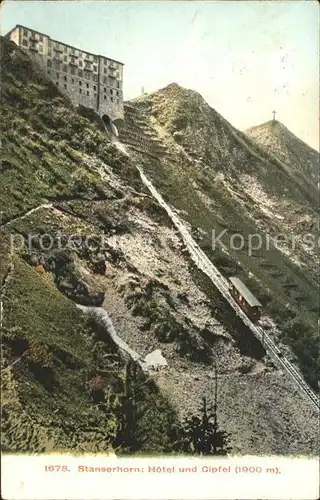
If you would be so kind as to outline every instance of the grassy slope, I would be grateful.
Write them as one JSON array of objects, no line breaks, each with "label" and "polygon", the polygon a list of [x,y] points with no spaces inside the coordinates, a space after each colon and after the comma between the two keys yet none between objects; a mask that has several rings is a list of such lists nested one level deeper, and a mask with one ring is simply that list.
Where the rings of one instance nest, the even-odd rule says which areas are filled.
[{"label": "grassy slope", "polygon": [[[87,166],[87,162],[102,161],[129,182],[131,188],[142,188],[138,172],[129,160],[108,141],[98,121],[94,122],[74,110],[69,103],[30,61],[28,57],[11,42],[1,39],[2,93],[3,132],[2,136],[1,195],[2,223],[12,221],[40,204],[63,199],[74,200],[80,218],[75,220],[74,227],[63,227],[63,221],[47,212],[36,212],[26,219],[19,219],[1,230],[1,284],[2,286],[12,263],[13,271],[2,290],[4,297],[4,321],[2,331],[2,350],[5,368],[2,376],[3,416],[3,446],[4,450],[35,452],[64,449],[75,451],[109,450],[120,418],[125,375],[124,363],[116,349],[95,323],[83,316],[71,301],[58,292],[51,274],[30,266],[21,257],[25,250],[9,255],[9,230],[25,235],[32,232],[68,230],[68,234],[90,229],[90,223],[84,224],[81,219],[91,217],[87,206],[94,200],[104,200],[106,212],[94,218],[107,224],[109,199],[117,198],[117,191],[102,180],[98,171]],[[153,384],[140,374],[140,403],[144,409],[138,427],[138,433],[146,423],[145,411],[150,412],[154,433],[149,429],[140,445],[141,450],[164,451],[170,444],[170,431],[176,420],[175,413]],[[107,353],[119,360],[116,371],[110,374]],[[91,389],[99,377],[99,388]],[[104,394],[101,400],[100,388]]]},{"label": "grassy slope", "polygon": [[[5,450],[37,452],[55,450],[68,450],[92,452],[109,450],[115,436],[124,388],[125,372],[121,359],[116,369],[106,361],[105,355],[110,354],[117,356],[117,350],[106,338],[97,342],[95,325],[79,313],[74,304],[59,293],[47,274],[40,274],[16,257],[14,264],[14,274],[7,288],[4,304],[3,353],[10,363],[21,358],[14,368],[7,370],[2,377],[3,389],[3,446]],[[170,445],[170,428],[176,421],[175,414],[153,384],[147,383],[140,374],[140,402],[154,418],[162,417],[153,428],[162,435],[161,441],[150,432],[145,434],[141,449],[145,451],[161,451]],[[100,378],[99,384],[109,396],[104,402],[98,401],[90,388],[97,374]],[[146,425],[145,413],[137,427]]]},{"label": "grassy slope", "polygon": [[62,96],[51,82],[47,81],[41,71],[37,72],[26,55],[12,43],[4,40],[2,44],[1,67],[5,69],[2,75],[2,116],[3,120],[2,141],[2,164],[1,168],[2,182],[1,202],[3,209],[3,223],[41,203],[44,199],[60,196],[93,198],[104,195],[99,175],[86,167],[84,154],[90,154],[94,151],[95,155],[106,163],[111,163],[115,169],[121,169],[123,175],[128,174],[128,179],[140,186],[136,169],[130,167],[130,162],[122,155],[118,153],[116,149],[106,138],[98,123],[94,123],[75,112],[70,103]]},{"label": "grassy slope", "polygon": [[[4,305],[4,323],[3,333],[4,353],[11,363],[23,354],[23,358],[16,366],[13,377],[16,383],[13,391],[11,369],[2,377],[8,402],[3,406],[9,420],[4,423],[4,446],[11,451],[43,451],[49,446],[68,449],[84,446],[88,451],[98,449],[105,443],[105,449],[115,428],[115,415],[113,410],[108,417],[94,405],[86,381],[86,375],[94,372],[93,351],[94,344],[90,339],[92,331],[86,320],[80,315],[75,306],[58,292],[53,284],[48,282],[33,269],[19,259],[15,259],[13,277],[7,289]],[[100,429],[100,440],[86,435],[92,426]],[[34,423],[43,430],[40,434],[34,430]],[[19,413],[14,412],[19,407]]]}]

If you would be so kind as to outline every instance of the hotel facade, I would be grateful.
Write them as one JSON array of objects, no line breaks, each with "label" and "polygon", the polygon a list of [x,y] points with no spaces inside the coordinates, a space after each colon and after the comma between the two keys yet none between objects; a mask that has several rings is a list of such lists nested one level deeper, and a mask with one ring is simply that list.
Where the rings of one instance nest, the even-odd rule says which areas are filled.
[{"label": "hotel facade", "polygon": [[62,93],[69,97],[74,106],[81,105],[93,109],[102,117],[107,116],[113,123],[124,118],[123,104],[123,63],[100,55],[90,53],[52,39],[47,35],[17,24],[6,36],[31,55],[43,69],[48,77],[59,89]]}]

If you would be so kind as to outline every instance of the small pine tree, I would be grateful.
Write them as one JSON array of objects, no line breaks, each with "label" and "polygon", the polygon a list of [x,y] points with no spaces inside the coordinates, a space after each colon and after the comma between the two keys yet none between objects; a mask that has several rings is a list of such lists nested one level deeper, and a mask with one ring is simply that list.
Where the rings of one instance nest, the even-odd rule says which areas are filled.
[{"label": "small pine tree", "polygon": [[133,361],[129,361],[126,366],[124,385],[124,390],[118,410],[118,423],[116,435],[112,445],[119,453],[126,454],[131,454],[143,451],[150,453],[167,452],[172,451],[173,444],[177,439],[176,429],[180,425],[175,411],[171,407],[167,399],[160,394],[155,384],[148,380]]},{"label": "small pine tree", "polygon": [[137,442],[137,421],[139,417],[135,391],[135,387],[137,379],[136,366],[133,362],[129,362],[126,366],[125,384],[124,393],[122,399],[122,403],[120,407],[120,412],[118,424],[118,430],[113,444],[115,448],[119,447],[129,453],[137,451],[140,447],[140,443]]},{"label": "small pine tree", "polygon": [[180,437],[175,450],[198,455],[226,455],[231,451],[231,447],[229,445],[229,435],[218,427],[216,409],[216,408],[211,405],[208,409],[207,401],[205,397],[202,398],[202,403],[199,409],[200,416],[195,415],[189,416],[184,420],[180,433]]}]

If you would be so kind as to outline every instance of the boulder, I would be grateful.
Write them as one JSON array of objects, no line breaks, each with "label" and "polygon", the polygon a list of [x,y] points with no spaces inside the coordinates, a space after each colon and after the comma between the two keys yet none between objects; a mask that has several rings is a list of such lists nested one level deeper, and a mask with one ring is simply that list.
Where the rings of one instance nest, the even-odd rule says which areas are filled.
[{"label": "boulder", "polygon": [[166,360],[162,355],[160,350],[156,349],[147,355],[144,360],[148,367],[155,370],[159,370],[164,368],[164,367],[168,366],[168,364]]}]

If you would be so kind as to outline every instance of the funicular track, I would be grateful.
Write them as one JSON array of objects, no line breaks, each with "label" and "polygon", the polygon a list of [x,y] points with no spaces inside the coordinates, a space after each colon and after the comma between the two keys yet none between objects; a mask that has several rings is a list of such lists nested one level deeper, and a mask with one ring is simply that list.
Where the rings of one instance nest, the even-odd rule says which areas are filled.
[{"label": "funicular track", "polygon": [[231,295],[229,289],[228,282],[222,275],[195,241],[181,220],[165,201],[149,179],[145,175],[141,168],[137,167],[140,173],[141,179],[153,196],[165,210],[180,233],[187,247],[192,259],[195,263],[211,280],[216,287],[234,310],[236,314],[251,331],[260,342],[276,367],[287,374],[295,384],[297,389],[305,401],[309,403],[315,411],[319,412],[320,406],[319,398],[316,394],[305,381],[298,371],[290,361],[282,355],[280,350],[275,343],[263,328],[254,323],[248,318]]}]

